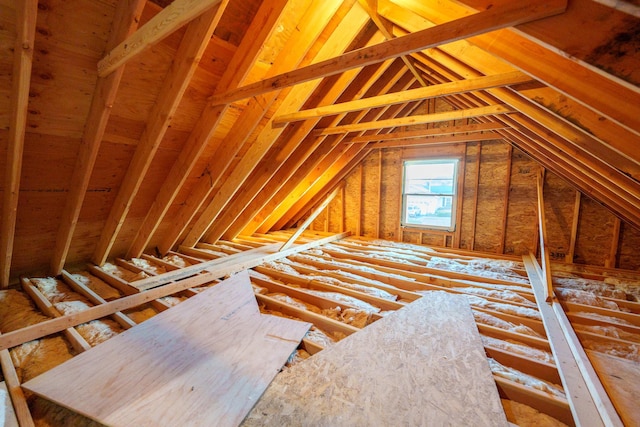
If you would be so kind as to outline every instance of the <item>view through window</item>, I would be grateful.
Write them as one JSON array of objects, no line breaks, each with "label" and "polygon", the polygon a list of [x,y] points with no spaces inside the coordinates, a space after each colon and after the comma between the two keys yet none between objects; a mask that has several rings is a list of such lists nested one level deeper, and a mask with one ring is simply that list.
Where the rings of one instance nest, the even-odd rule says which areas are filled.
[{"label": "view through window", "polygon": [[455,229],[455,197],[458,160],[454,159],[444,160],[420,160],[404,162],[403,195],[403,225],[451,230]]}]

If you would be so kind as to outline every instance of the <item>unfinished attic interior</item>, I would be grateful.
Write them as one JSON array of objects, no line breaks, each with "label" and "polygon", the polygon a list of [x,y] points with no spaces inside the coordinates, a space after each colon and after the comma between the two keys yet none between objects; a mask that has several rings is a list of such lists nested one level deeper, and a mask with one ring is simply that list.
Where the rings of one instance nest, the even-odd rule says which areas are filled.
[{"label": "unfinished attic interior", "polygon": [[0,233],[0,420],[9,426],[320,425],[636,426],[640,424],[640,53],[640,5],[629,0],[0,0],[0,168],[3,172]]}]

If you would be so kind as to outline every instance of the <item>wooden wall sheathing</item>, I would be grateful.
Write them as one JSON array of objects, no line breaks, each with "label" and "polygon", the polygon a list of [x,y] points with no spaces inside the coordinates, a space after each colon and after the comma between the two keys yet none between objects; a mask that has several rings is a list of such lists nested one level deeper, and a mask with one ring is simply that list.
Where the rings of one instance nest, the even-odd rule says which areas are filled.
[{"label": "wooden wall sheathing", "polygon": [[608,258],[611,245],[614,217],[609,211],[593,200],[585,197],[581,201],[580,219],[576,243],[575,262],[591,265],[603,266],[606,259]]},{"label": "wooden wall sheathing", "polygon": [[501,231],[504,227],[500,220],[504,207],[504,188],[508,178],[507,163],[508,146],[502,142],[483,142],[480,164],[480,176],[478,190],[478,204],[476,214],[475,250],[487,252],[496,252],[500,246]]},{"label": "wooden wall sheathing", "polygon": [[537,230],[537,224],[530,218],[535,218],[538,213],[534,202],[537,196],[536,191],[536,174],[539,169],[538,165],[521,151],[514,148],[512,157],[510,186],[504,254],[522,255],[527,254],[532,246]]},{"label": "wooden wall sheathing", "polygon": [[368,191],[362,201],[362,213],[361,217],[362,225],[362,236],[377,237],[376,232],[378,228],[377,224],[380,219],[380,213],[378,204],[378,200],[380,177],[378,163],[378,158],[379,154],[376,149],[367,156],[363,162],[363,185]]},{"label": "wooden wall sheathing", "polygon": [[[535,177],[541,166],[517,148],[508,158],[509,147],[504,141],[440,145],[383,150],[381,188],[377,188],[377,152],[373,152],[362,165],[362,187],[360,167],[356,167],[345,179],[345,228],[355,234],[359,219],[363,235],[371,237],[373,209],[380,190],[382,195],[380,210],[380,238],[436,246],[445,246],[445,238],[442,232],[399,227],[400,216],[402,160],[409,158],[447,157],[464,156],[465,163],[460,230],[460,248],[493,253],[499,250],[503,234],[504,254],[521,255],[538,251],[538,237]],[[556,175],[547,171],[545,175],[545,214],[547,222],[547,242],[551,259],[564,262],[571,246],[571,233],[574,216],[576,190]],[[615,217],[606,209],[587,197],[582,197],[574,259],[576,263],[603,266],[610,255],[613,242],[613,225]],[[636,249],[640,244],[640,231],[622,222],[617,248],[616,267],[634,269],[640,268],[640,255]],[[316,219],[315,230],[323,230],[323,216]],[[502,219],[506,194],[508,198],[506,224]],[[358,200],[362,201],[362,209],[369,209],[358,219]],[[334,200],[331,205],[332,215],[337,214],[338,200]],[[446,237],[446,246],[452,246],[453,235]],[[480,149],[481,154],[479,175],[476,161]],[[400,230],[398,237],[392,237],[393,230]],[[510,187],[506,192],[507,179]],[[367,178],[367,173],[376,175]],[[330,227],[331,232],[339,231]],[[510,168],[510,176],[505,175]]]}]

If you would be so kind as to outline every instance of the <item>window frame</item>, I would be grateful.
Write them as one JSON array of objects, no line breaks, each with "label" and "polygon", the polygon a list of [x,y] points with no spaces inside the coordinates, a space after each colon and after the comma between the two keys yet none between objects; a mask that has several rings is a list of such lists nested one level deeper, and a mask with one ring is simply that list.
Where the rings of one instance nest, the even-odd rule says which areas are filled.
[{"label": "window frame", "polygon": [[[452,232],[456,231],[457,221],[457,213],[460,194],[460,167],[463,160],[456,156],[445,156],[447,157],[408,158],[402,159],[402,177],[401,200],[401,216],[400,221],[401,227],[422,230],[426,230]],[[406,169],[408,164],[441,164],[444,163],[453,163],[454,167],[452,189],[452,193],[421,194],[407,193],[405,187],[407,183],[406,174]],[[451,220],[449,226],[443,226],[413,223],[408,221],[407,202],[407,196],[412,196],[443,197],[451,197]]]}]

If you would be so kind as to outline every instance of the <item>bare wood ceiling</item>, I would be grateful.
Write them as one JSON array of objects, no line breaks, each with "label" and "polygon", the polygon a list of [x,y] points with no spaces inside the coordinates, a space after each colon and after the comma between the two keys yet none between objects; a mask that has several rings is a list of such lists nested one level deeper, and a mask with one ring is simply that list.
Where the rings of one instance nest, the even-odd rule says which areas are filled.
[{"label": "bare wood ceiling", "polygon": [[[163,252],[178,244],[188,245],[286,226],[320,201],[373,148],[414,143],[419,136],[454,142],[502,139],[514,145],[631,224],[640,228],[640,104],[639,7],[618,1],[615,8],[592,0],[487,1],[353,0],[217,0],[160,2],[101,0],[0,0],[0,168],[4,173],[0,251],[2,285],[23,272],[46,270],[55,274],[66,264],[90,260],[100,263],[114,255],[136,256],[149,247]],[[436,95],[454,107],[448,115],[415,116],[414,110]]]}]

